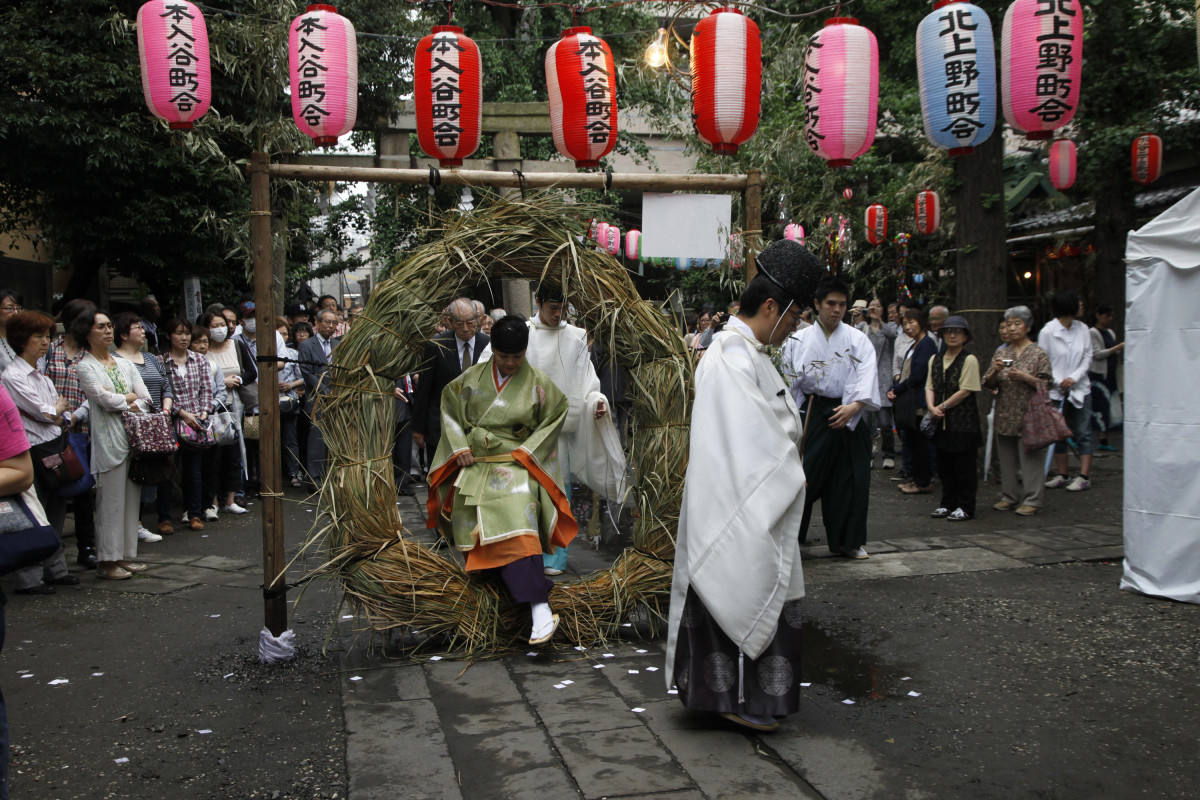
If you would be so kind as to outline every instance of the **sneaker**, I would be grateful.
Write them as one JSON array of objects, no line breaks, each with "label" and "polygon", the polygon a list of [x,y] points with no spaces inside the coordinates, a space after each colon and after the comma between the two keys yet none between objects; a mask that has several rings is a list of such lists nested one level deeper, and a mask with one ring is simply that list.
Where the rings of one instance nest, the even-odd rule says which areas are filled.
[{"label": "sneaker", "polygon": [[1070,482],[1066,475],[1057,475],[1048,480],[1044,484],[1046,488],[1051,489],[1061,488],[1067,486]]},{"label": "sneaker", "polygon": [[221,510],[227,513],[231,513],[237,515],[247,513],[247,509],[239,505],[236,502],[225,506]]},{"label": "sneaker", "polygon": [[1032,516],[1038,514],[1041,508],[1028,505],[1024,505],[1017,508],[1014,513],[1023,516]]},{"label": "sneaker", "polygon": [[842,554],[846,557],[855,560],[864,560],[869,558],[869,555],[863,546],[861,546],[852,550],[847,548],[842,550]]},{"label": "sneaker", "polygon": [[189,523],[189,516],[187,512],[186,512],[182,515],[181,519],[181,523],[185,525]]},{"label": "sneaker", "polygon": [[1106,442],[1103,442],[1098,445],[1096,449],[1099,451],[1112,452],[1116,452],[1118,448]]},{"label": "sneaker", "polygon": [[1002,499],[993,505],[993,510],[1004,511],[1012,509],[1015,505],[1015,503],[1007,500]]},{"label": "sneaker", "polygon": [[890,480],[894,482],[907,482],[911,480],[912,476],[907,472],[903,470],[895,475],[890,477]]},{"label": "sneaker", "polygon": [[945,507],[938,507],[930,515],[932,518],[939,519],[947,517],[950,515],[950,510]]},{"label": "sneaker", "polygon": [[205,509],[204,514],[204,521],[217,521],[219,517],[217,507],[214,505]]},{"label": "sneaker", "polygon": [[291,487],[296,488],[301,488],[302,482],[299,476],[291,476],[290,483]]},{"label": "sneaker", "polygon": [[1066,491],[1077,492],[1086,490],[1090,488],[1090,480],[1080,475],[1071,480],[1069,484],[1066,487]]},{"label": "sneaker", "polygon": [[890,470],[894,468],[895,464],[893,457],[884,457],[882,464],[882,469],[886,470]]},{"label": "sneaker", "polygon": [[138,540],[142,542],[152,543],[161,541],[163,537],[144,528],[143,526],[139,525],[138,532]]},{"label": "sneaker", "polygon": [[972,519],[972,516],[968,514],[960,508],[957,508],[946,517],[949,521],[964,521]]}]

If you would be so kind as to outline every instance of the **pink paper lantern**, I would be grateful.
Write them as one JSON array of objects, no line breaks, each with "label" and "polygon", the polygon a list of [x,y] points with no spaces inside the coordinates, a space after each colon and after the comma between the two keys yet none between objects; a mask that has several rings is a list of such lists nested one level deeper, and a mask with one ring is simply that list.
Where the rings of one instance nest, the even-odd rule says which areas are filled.
[{"label": "pink paper lantern", "polygon": [[1076,145],[1072,140],[1060,139],[1052,143],[1049,153],[1049,170],[1050,180],[1054,188],[1061,191],[1070,187],[1074,184],[1076,176]]},{"label": "pink paper lantern", "polygon": [[868,206],[864,215],[864,220],[866,231],[866,236],[870,244],[879,245],[886,241],[888,228],[888,212],[886,207],[881,204],[876,203]]},{"label": "pink paper lantern", "polygon": [[785,226],[785,238],[792,241],[796,241],[803,245],[805,242],[805,232],[803,226],[795,223]]},{"label": "pink paper lantern", "polygon": [[1162,171],[1163,146],[1161,138],[1153,134],[1143,134],[1135,139],[1131,148],[1131,167],[1133,180],[1142,185],[1148,185],[1157,180]]},{"label": "pink paper lantern", "polygon": [[811,38],[806,55],[803,97],[805,109],[805,139],[810,149],[834,168],[849,167],[855,159],[869,149],[875,137],[878,100],[878,46],[875,36],[853,18],[834,17],[826,21],[825,27]]},{"label": "pink paper lantern", "polygon": [[596,226],[596,235],[595,239],[598,249],[606,249],[607,245],[608,230],[611,226],[605,222],[599,222]]},{"label": "pink paper lantern", "polygon": [[632,260],[640,260],[641,233],[637,230],[630,230],[625,237],[625,253],[626,257]]},{"label": "pink paper lantern", "polygon": [[598,167],[601,159],[614,149],[618,131],[618,115],[616,93],[616,71],[610,48],[603,40],[593,35],[590,27],[574,27],[563,31],[561,39],[551,45],[545,59],[545,72],[550,104],[551,133],[558,153],[575,161],[576,168]]},{"label": "pink paper lantern", "polygon": [[606,232],[606,237],[604,243],[604,249],[609,255],[616,256],[620,253],[621,239],[621,230],[616,226],[609,226]]},{"label": "pink paper lantern", "polygon": [[935,191],[926,190],[918,193],[916,197],[915,208],[916,229],[920,234],[931,235],[940,227],[940,197]]},{"label": "pink paper lantern", "polygon": [[137,16],[137,37],[143,92],[146,104],[154,115],[168,121],[172,130],[192,129],[192,123],[208,110],[211,100],[211,80],[208,35],[203,15],[195,5],[185,0],[151,0],[140,7]]},{"label": "pink paper lantern", "polygon": [[761,44],[759,27],[735,8],[718,8],[696,25],[691,40],[692,103],[694,123],[699,137],[719,155],[733,155],[754,133],[759,122],[761,98]]},{"label": "pink paper lantern", "polygon": [[1069,123],[1077,110],[1081,86],[1084,12],[1076,0],[1016,0],[1008,7],[1003,23],[1001,43],[1001,99],[1005,118],[1012,127],[1030,139],[1049,139],[1053,131]]},{"label": "pink paper lantern", "polygon": [[318,145],[328,146],[336,143],[338,138],[353,129],[356,120],[358,85],[357,49],[354,26],[347,19],[338,14],[334,5],[314,4],[291,22],[288,47],[290,83],[293,117],[298,127]]}]

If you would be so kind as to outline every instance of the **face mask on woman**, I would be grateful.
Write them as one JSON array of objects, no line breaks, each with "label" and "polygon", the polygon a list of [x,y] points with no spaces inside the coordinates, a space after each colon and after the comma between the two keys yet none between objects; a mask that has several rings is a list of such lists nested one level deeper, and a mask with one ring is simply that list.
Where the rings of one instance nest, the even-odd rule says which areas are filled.
[{"label": "face mask on woman", "polygon": [[217,343],[222,342],[228,337],[228,329],[224,326],[213,328],[210,329],[210,340]]}]

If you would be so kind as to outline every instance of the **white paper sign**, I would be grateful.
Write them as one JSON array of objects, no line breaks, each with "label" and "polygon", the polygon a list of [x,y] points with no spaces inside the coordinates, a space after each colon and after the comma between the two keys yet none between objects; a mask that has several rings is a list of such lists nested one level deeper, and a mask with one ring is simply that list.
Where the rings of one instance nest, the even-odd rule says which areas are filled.
[{"label": "white paper sign", "polygon": [[724,259],[727,254],[732,215],[732,195],[643,193],[641,254],[643,258],[661,257],[674,258]]}]

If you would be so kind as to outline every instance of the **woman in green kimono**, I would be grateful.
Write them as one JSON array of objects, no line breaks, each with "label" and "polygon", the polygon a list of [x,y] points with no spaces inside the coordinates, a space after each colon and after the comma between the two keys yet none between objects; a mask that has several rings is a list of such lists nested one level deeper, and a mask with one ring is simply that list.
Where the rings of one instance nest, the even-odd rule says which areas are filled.
[{"label": "woman in green kimono", "polygon": [[568,411],[568,400],[547,376],[525,361],[529,333],[524,318],[510,314],[494,325],[491,340],[493,358],[470,367],[444,389],[441,400],[442,434],[429,475],[428,527],[437,529],[464,554],[467,572],[498,571],[516,603],[530,603],[532,622],[530,644],[548,642],[560,621],[548,605],[548,590],[553,584],[543,574],[542,555],[566,546],[578,532],[562,487],[557,440]]}]

